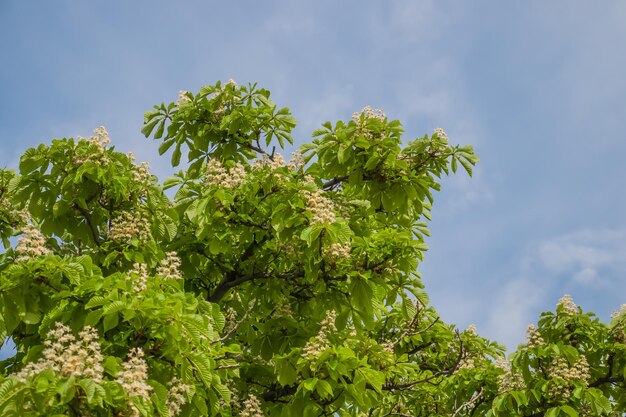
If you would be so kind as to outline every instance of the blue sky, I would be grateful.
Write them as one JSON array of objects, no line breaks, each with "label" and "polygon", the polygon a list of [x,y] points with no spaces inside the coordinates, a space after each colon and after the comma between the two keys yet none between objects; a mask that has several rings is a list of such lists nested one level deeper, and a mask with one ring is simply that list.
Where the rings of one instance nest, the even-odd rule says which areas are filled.
[{"label": "blue sky", "polygon": [[626,300],[626,14],[626,3],[619,1],[482,1],[462,2],[415,0],[363,1],[239,1],[235,2],[93,1],[24,2],[7,0],[0,2],[0,163],[14,168],[23,150],[56,137],[89,135],[96,126],[106,125],[118,150],[132,150],[163,178],[170,172],[166,159],[158,160],[155,145],[140,135],[143,112],[158,102],[175,100],[180,89],[193,90],[217,80],[257,81],[270,90],[276,103],[290,107],[299,121],[295,140],[308,141],[312,130],[326,120],[346,119],[367,104],[384,109],[388,116],[404,121],[407,141],[443,126],[452,142],[474,145],[482,160],[471,180],[462,174],[446,179],[436,201],[427,256],[421,268],[431,299],[445,320],[463,327],[475,322],[480,333],[513,347],[523,339],[526,325],[536,320],[541,311],[552,309],[561,295],[571,293],[578,304],[605,319]]}]

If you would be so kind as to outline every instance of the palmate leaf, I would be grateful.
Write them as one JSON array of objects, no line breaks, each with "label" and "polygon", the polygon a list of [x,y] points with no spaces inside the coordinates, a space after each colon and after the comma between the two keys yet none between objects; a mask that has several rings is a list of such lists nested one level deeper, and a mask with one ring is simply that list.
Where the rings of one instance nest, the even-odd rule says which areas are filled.
[{"label": "palmate leaf", "polygon": [[17,396],[21,394],[27,387],[13,378],[8,378],[0,384],[0,412],[6,409],[15,401]]},{"label": "palmate leaf", "polygon": [[213,379],[211,363],[208,357],[199,353],[195,352],[188,354],[187,358],[191,363],[194,370],[207,389],[211,389],[211,384]]},{"label": "palmate leaf", "polygon": [[199,346],[211,341],[215,338],[215,334],[210,323],[206,319],[199,315],[186,314],[181,316],[179,320],[183,326],[184,330],[191,336],[191,340],[194,345]]}]

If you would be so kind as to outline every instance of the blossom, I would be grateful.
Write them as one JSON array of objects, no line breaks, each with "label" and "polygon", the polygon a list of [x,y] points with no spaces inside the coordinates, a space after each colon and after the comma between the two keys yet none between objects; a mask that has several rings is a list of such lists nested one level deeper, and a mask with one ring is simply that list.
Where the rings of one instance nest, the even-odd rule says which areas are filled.
[{"label": "blossom", "polygon": [[85,326],[78,334],[78,339],[73,335],[70,328],[57,321],[54,329],[50,330],[44,343],[43,357],[36,362],[29,363],[16,375],[19,381],[25,382],[29,378],[47,369],[51,370],[65,377],[73,376],[81,378],[89,378],[97,382],[102,382],[103,372],[101,348],[97,331],[89,326]]},{"label": "blossom", "polygon": [[[145,354],[141,348],[133,348],[129,351],[127,360],[122,365],[123,370],[116,375],[116,382],[120,384],[129,397],[140,397],[149,400],[150,394],[152,387],[147,383],[148,377],[148,367],[146,362],[143,358]],[[133,415],[139,415],[135,406],[131,404],[130,408]]]},{"label": "blossom", "polygon": [[329,335],[337,331],[335,324],[336,316],[336,312],[332,310],[327,312],[324,320],[322,321],[320,330],[314,339],[307,342],[304,347],[302,357],[306,359],[313,359],[331,346],[328,337]]},{"label": "blossom", "polygon": [[464,332],[471,336],[478,336],[476,324],[470,324]]},{"label": "blossom", "polygon": [[183,383],[180,379],[175,377],[170,381],[169,386],[170,387],[167,395],[166,404],[168,411],[170,417],[174,417],[180,412],[181,408],[187,401],[187,395],[191,392],[191,387],[187,384]]},{"label": "blossom", "polygon": [[554,357],[548,369],[548,377],[558,380],[550,385],[548,392],[549,398],[567,399],[571,396],[573,389],[571,383],[579,381],[587,384],[590,377],[589,366],[586,357],[581,356],[573,366],[570,366],[568,360],[562,357]]},{"label": "blossom", "polygon": [[239,163],[230,168],[224,167],[222,163],[218,160],[211,158],[207,164],[207,169],[205,175],[205,181],[207,185],[211,186],[211,185],[230,189],[237,188],[245,180],[246,174],[245,168],[243,164]]},{"label": "blossom", "polygon": [[506,372],[498,377],[498,390],[500,394],[505,393],[511,391],[520,390],[525,388],[525,382],[523,378],[522,374],[516,371],[511,368],[511,363],[505,360],[499,358],[494,365],[502,369]]},{"label": "blossom", "polygon": [[180,107],[185,104],[191,102],[191,100],[187,94],[191,94],[189,92],[184,90],[180,90],[178,94],[178,99],[176,102],[177,107]]},{"label": "blossom", "polygon": [[567,294],[561,297],[557,305],[557,311],[565,313],[567,315],[573,315],[578,314],[578,309],[571,296]]},{"label": "blossom", "polygon": [[352,119],[359,122],[362,115],[366,119],[372,119],[370,118],[378,119],[382,121],[387,117],[382,109],[373,109],[371,106],[367,105],[359,112],[353,113]]},{"label": "blossom", "polygon": [[166,258],[160,261],[160,263],[156,271],[157,275],[159,275],[168,280],[179,280],[183,278],[179,270],[181,262],[179,257],[177,256],[176,252],[166,252]]},{"label": "blossom", "polygon": [[45,246],[45,237],[33,224],[28,224],[22,229],[23,235],[18,241],[15,251],[19,256],[16,258],[16,262],[21,262],[37,256],[47,255],[49,251]]},{"label": "blossom", "polygon": [[133,282],[133,291],[138,292],[143,291],[147,289],[148,275],[147,264],[134,263],[133,268],[128,272],[127,279],[132,280]]},{"label": "blossom", "polygon": [[537,346],[540,346],[545,344],[544,340],[539,331],[537,330],[533,324],[530,324],[527,328],[527,333],[526,337],[528,342],[527,341],[527,345],[529,348],[533,348]]},{"label": "blossom", "polygon": [[240,417],[263,417],[264,415],[261,408],[260,402],[254,394],[249,394],[247,399],[243,403],[244,408],[241,412]]},{"label": "blossom", "polygon": [[121,211],[117,216],[113,218],[108,234],[108,239],[122,243],[126,243],[136,237],[141,242],[147,241],[151,235],[148,221],[141,211],[130,212],[128,211]]},{"label": "blossom", "polygon": [[559,378],[566,381],[582,381],[587,382],[590,377],[588,361],[585,356],[581,356],[573,366],[570,366],[568,360],[562,357],[557,357],[552,360],[548,374],[552,378]]},{"label": "blossom", "polygon": [[334,212],[335,206],[333,202],[330,198],[324,196],[321,190],[316,190],[314,193],[306,190],[302,190],[301,193],[305,198],[307,205],[307,210],[312,216],[312,223],[327,224],[331,224],[335,222],[335,214]]},{"label": "blossom", "polygon": [[611,315],[611,319],[615,319],[623,315],[626,311],[626,304],[622,304],[620,307],[620,310],[616,311],[614,311]]},{"label": "blossom", "polygon": [[304,157],[300,151],[296,151],[294,152],[293,152],[289,162],[288,167],[293,170],[297,170],[303,168],[305,164],[304,159]]},{"label": "blossom", "polygon": [[448,140],[448,137],[445,131],[441,128],[435,128],[434,131],[434,135],[443,140],[446,141]]},{"label": "blossom", "polygon": [[346,259],[350,257],[351,247],[351,243],[341,243],[335,242],[328,247],[324,247],[323,252],[324,256],[330,260]]},{"label": "blossom", "polygon": [[109,159],[106,150],[107,145],[110,143],[110,138],[108,132],[104,126],[101,126],[94,130],[94,135],[87,139],[80,137],[77,138],[79,142],[86,141],[95,148],[87,149],[76,157],[75,162],[76,165],[80,165],[86,162],[91,162],[100,165],[106,165],[109,161]]}]

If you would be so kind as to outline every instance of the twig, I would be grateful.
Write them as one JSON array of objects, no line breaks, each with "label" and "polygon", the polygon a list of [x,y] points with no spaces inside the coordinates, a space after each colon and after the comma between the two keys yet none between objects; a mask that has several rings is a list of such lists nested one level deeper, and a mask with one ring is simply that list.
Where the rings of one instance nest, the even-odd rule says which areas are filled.
[{"label": "twig", "polygon": [[213,342],[214,343],[223,342],[230,337],[247,318],[256,304],[256,299],[253,299],[250,305],[240,320],[222,337]]}]

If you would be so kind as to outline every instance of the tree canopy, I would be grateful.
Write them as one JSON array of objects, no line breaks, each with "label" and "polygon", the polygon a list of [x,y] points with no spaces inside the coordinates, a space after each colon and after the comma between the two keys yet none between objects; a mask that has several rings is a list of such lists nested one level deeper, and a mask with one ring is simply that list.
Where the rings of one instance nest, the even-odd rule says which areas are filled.
[{"label": "tree canopy", "polygon": [[469,174],[478,159],[471,146],[451,145],[443,129],[406,142],[400,121],[388,118],[382,111],[366,107],[347,121],[324,122],[288,161],[276,149],[293,142],[291,132],[297,123],[288,110],[273,103],[267,90],[231,81],[201,88],[198,93],[180,92],[177,102],[159,104],[145,114],[143,133],[159,142],[159,154],[169,153],[174,167],[186,156],[185,168],[161,184],[145,163],[137,164],[133,156],[115,151],[103,126],[88,138],[62,138],[25,151],[18,172],[0,169],[0,235],[5,249],[0,256],[0,343],[10,337],[16,345],[16,354],[0,363],[0,416],[306,416],[376,417],[441,416],[607,416],[626,412],[626,315],[624,306],[608,324],[585,312],[567,296],[528,329],[528,340],[506,359],[503,347],[478,335],[474,326],[462,331],[442,321],[429,300],[417,268],[426,250],[427,225],[440,178],[461,168]]}]

